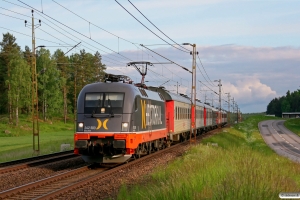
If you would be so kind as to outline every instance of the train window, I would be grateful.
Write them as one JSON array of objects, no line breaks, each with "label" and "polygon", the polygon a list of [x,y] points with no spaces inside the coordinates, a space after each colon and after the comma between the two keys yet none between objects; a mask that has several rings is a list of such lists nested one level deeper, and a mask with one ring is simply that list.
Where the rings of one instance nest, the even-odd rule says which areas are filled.
[{"label": "train window", "polygon": [[103,103],[103,93],[87,93],[85,99],[85,107],[96,107],[100,106],[101,107]]},{"label": "train window", "polygon": [[137,104],[138,101],[136,96],[135,101],[135,103],[134,104],[135,108],[134,108],[136,112],[138,109],[138,102]]},{"label": "train window", "polygon": [[180,109],[180,119],[182,119],[183,118],[182,109],[181,107]]},{"label": "train window", "polygon": [[179,114],[180,112],[179,117],[179,119],[183,119],[182,118],[181,114],[182,116],[181,112],[182,114],[181,109],[181,108],[179,108]]},{"label": "train window", "polygon": [[[123,107],[124,93],[86,93],[85,102],[85,106],[84,111],[85,113],[106,114],[112,114],[110,113],[117,114],[121,114],[123,111]],[[102,108],[106,108],[108,109],[104,109],[104,113],[100,113],[101,109]]]}]

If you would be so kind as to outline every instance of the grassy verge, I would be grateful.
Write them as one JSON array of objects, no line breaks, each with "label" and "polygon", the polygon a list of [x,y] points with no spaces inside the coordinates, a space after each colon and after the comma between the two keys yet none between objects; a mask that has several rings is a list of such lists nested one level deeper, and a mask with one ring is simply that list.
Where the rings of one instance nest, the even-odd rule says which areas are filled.
[{"label": "grassy verge", "polygon": [[[201,144],[194,146],[182,157],[176,160],[171,164],[164,168],[157,168],[147,181],[148,185],[135,185],[129,188],[124,185],[120,191],[117,199],[278,199],[279,192],[291,192],[300,191],[300,165],[276,154],[265,144],[259,133],[257,126],[258,122],[264,120],[275,119],[271,117],[257,116],[249,118],[243,122],[235,125],[234,127],[225,129],[222,133],[203,140]],[[218,143],[218,147],[206,145],[210,143]]]},{"label": "grassy verge", "polygon": [[[21,115],[20,120],[20,124],[17,128],[4,122],[8,120],[1,121],[0,126],[0,162],[5,162],[13,160],[31,157],[33,156],[33,149],[32,122],[30,118]],[[63,122],[56,120],[44,122],[40,121],[39,123],[40,127],[40,155],[48,154],[60,151],[61,144],[70,144],[70,149],[73,149],[73,144],[74,126],[72,122],[65,124]],[[1,116],[2,120],[5,117]]]},{"label": "grassy verge", "polygon": [[296,118],[298,119],[290,119],[286,121],[285,121],[284,125],[290,130],[296,134],[300,136],[300,118]]}]

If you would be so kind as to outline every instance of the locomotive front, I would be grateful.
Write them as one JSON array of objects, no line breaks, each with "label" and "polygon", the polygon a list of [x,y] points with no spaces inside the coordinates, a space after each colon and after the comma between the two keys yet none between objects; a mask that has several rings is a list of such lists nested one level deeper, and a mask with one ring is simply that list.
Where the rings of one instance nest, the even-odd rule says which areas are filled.
[{"label": "locomotive front", "polygon": [[87,162],[109,163],[110,162],[124,162],[131,157],[131,152],[126,152],[126,140],[131,138],[128,138],[126,133],[129,133],[130,120],[132,119],[131,115],[134,109],[133,103],[134,105],[135,90],[134,86],[128,84],[118,83],[95,83],[84,86],[78,97],[77,112],[77,123],[76,132],[74,136],[75,146],[74,153],[82,155],[83,159]]}]

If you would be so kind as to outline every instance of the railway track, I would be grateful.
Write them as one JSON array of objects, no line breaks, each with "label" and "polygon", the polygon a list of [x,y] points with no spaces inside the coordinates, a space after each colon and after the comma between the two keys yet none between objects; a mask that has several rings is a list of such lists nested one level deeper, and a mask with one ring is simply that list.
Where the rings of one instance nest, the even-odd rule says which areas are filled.
[{"label": "railway track", "polygon": [[89,167],[83,167],[67,172],[48,178],[31,183],[15,188],[1,192],[0,195],[0,199],[40,199],[38,198],[43,199],[43,195],[58,190],[76,182],[81,181],[91,176],[94,176],[101,172],[106,170],[106,168],[99,170],[92,170],[91,171]]},{"label": "railway track", "polygon": [[33,167],[49,163],[67,159],[72,158],[78,157],[78,155],[74,155],[73,150],[72,151],[60,152],[58,153],[41,156],[30,158],[2,163],[0,165],[0,174],[8,173],[19,170],[31,167]]},{"label": "railway track", "polygon": [[[100,190],[105,190],[106,185],[110,181],[117,178],[120,174],[132,171],[133,168],[147,165],[148,162],[152,162],[155,160],[160,158],[164,155],[170,154],[172,153],[178,156],[183,154],[178,155],[178,150],[190,145],[190,141],[186,141],[167,148],[137,159],[133,159],[129,162],[118,166],[113,166],[105,165],[100,168],[91,169],[90,167],[84,167],[60,174],[44,179],[14,188],[4,191],[0,192],[0,199],[65,199],[80,198],[77,193],[84,190],[88,191],[92,185],[96,184],[99,185],[103,185],[103,189],[99,187]],[[215,131],[197,137],[197,141],[192,142],[195,144],[199,142],[203,137],[214,133]],[[110,188],[106,188],[108,190]]]}]

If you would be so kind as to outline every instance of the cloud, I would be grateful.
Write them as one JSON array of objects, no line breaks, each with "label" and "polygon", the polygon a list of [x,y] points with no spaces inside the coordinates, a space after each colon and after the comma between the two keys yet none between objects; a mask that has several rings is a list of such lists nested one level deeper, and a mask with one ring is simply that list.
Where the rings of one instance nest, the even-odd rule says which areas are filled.
[{"label": "cloud", "polygon": [[230,91],[230,95],[233,96],[238,103],[247,104],[255,104],[255,102],[268,102],[271,100],[270,99],[274,98],[279,95],[275,91],[271,89],[271,87],[265,84],[261,83],[261,81],[255,77],[247,77],[242,79],[238,79],[232,82],[227,82],[223,83],[223,90],[226,91]]}]

